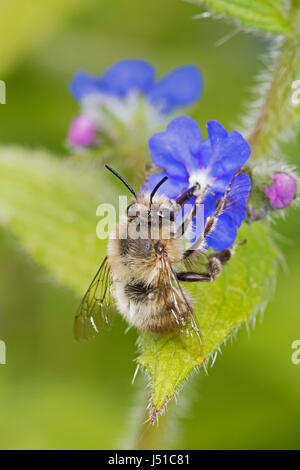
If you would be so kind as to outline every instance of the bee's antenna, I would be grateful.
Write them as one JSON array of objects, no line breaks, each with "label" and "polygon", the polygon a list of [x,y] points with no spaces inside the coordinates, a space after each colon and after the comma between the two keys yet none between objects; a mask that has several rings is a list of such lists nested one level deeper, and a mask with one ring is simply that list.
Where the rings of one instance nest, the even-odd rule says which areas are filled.
[{"label": "bee's antenna", "polygon": [[150,198],[150,207],[152,204],[152,200],[155,194],[159,188],[168,178],[168,176],[166,176],[163,178],[159,182],[154,188],[151,193]]},{"label": "bee's antenna", "polygon": [[110,171],[118,178],[119,178],[128,189],[134,196],[137,199],[136,193],[135,192],[128,182],[115,170],[108,165],[106,163],[105,167]]}]

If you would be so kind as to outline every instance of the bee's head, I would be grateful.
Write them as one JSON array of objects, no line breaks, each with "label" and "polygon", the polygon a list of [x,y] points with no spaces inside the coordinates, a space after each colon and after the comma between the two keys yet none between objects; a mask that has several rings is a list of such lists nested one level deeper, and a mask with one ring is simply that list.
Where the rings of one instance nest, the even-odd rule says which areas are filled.
[{"label": "bee's head", "polygon": [[174,229],[176,217],[178,210],[176,202],[163,195],[158,195],[157,192],[160,187],[168,178],[167,176],[163,177],[154,188],[151,193],[146,192],[142,192],[137,196],[135,192],[128,182],[116,171],[106,164],[106,168],[111,171],[114,175],[118,177],[134,196],[135,200],[133,200],[127,209],[127,219],[130,225],[131,221],[139,234],[142,230],[145,239],[152,238],[172,238],[174,234]]},{"label": "bee's head", "polygon": [[173,202],[164,197],[160,197],[156,202],[149,205],[147,201],[147,194],[143,194],[141,199],[133,202],[128,206],[127,211],[127,216],[130,221],[136,218],[139,218],[148,222],[149,223],[154,220],[160,220],[161,222],[164,220],[168,220],[171,222],[175,222],[176,211],[176,207],[173,207]]},{"label": "bee's head", "polygon": [[149,194],[143,193],[136,202],[132,202],[127,209],[128,232],[131,237],[135,237],[135,230],[141,238],[152,240],[165,239],[173,239],[176,232],[176,204],[171,200],[163,196],[156,196],[155,203],[149,204]]}]

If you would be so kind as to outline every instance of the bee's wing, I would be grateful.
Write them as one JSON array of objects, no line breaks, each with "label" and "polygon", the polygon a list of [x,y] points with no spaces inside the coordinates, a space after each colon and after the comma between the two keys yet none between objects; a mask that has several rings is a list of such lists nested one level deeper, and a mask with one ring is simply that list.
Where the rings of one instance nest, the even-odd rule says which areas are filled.
[{"label": "bee's wing", "polygon": [[161,266],[163,279],[166,286],[166,289],[171,290],[171,294],[173,299],[174,312],[172,312],[180,326],[180,323],[182,327],[186,326],[183,321],[182,314],[180,306],[183,305],[187,308],[190,314],[191,325],[194,330],[200,338],[200,331],[197,319],[189,302],[188,301],[182,288],[180,285],[175,272],[166,254],[162,259]]},{"label": "bee's wing", "polygon": [[88,339],[94,337],[108,321],[109,308],[112,301],[110,291],[111,282],[110,271],[107,256],[102,263],[80,304],[74,320],[74,336],[76,340]]}]

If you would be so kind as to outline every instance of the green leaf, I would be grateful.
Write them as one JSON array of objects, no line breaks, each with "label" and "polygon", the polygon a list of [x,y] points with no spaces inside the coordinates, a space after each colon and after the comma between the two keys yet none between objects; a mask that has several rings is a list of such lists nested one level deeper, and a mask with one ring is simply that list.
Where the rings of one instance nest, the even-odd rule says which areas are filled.
[{"label": "green leaf", "polygon": [[45,152],[35,151],[27,151],[14,147],[0,149],[0,220],[19,238],[26,249],[33,258],[50,272],[56,280],[72,288],[82,295],[90,282],[106,253],[106,241],[96,238],[96,226],[100,219],[96,217],[97,206],[102,202],[115,202],[116,195],[104,172],[96,172],[95,168],[82,164],[57,159]]},{"label": "green leaf", "polygon": [[203,4],[210,8],[211,12],[218,15],[221,14],[228,16],[238,21],[244,28],[253,28],[277,34],[287,33],[291,29],[284,3],[280,0],[204,0],[194,0],[195,3],[199,4]]},{"label": "green leaf", "polygon": [[189,291],[194,302],[194,311],[198,320],[202,336],[201,345],[197,336],[191,329],[191,335],[181,332],[174,335],[164,336],[149,334],[142,334],[140,341],[140,346],[143,351],[138,362],[149,371],[152,392],[151,403],[151,418],[153,422],[163,410],[166,404],[176,393],[191,371],[198,367],[208,364],[209,358],[213,360],[221,345],[243,324],[247,325],[256,313],[263,307],[270,296],[276,275],[278,260],[278,252],[270,237],[270,229],[265,222],[255,222],[251,226],[244,224],[239,231],[239,241],[247,239],[247,244],[236,247],[236,252],[230,261],[224,267],[222,275],[212,283],[195,283],[183,287]]}]

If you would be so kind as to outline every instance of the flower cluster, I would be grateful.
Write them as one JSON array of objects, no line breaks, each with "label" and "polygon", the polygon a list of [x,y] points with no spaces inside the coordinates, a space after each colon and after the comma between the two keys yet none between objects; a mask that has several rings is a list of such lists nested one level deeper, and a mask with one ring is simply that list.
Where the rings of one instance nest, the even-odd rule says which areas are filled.
[{"label": "flower cluster", "polygon": [[[205,220],[214,214],[217,202],[229,188],[226,205],[223,213],[219,216],[214,230],[206,239],[207,246],[219,251],[232,246],[237,236],[237,231],[246,215],[246,203],[251,187],[250,177],[244,173],[236,175],[249,158],[251,151],[250,146],[240,133],[234,130],[228,133],[221,124],[216,121],[207,122],[208,139],[203,140],[202,135],[197,123],[191,118],[183,116],[174,119],[168,126],[165,132],[154,134],[149,141],[150,153],[154,164],[165,171],[152,175],[149,179],[147,188],[150,192],[163,176],[168,176],[168,180],[157,190],[171,198],[176,199],[179,195],[196,184],[200,186],[191,203],[195,203],[198,194],[204,194],[201,202],[204,206],[204,216]],[[193,229],[191,241],[195,241],[200,234]]]},{"label": "flower cluster", "polygon": [[202,90],[202,78],[199,70],[196,66],[188,65],[177,68],[155,82],[155,70],[153,66],[144,60],[136,59],[126,59],[118,62],[107,69],[102,76],[95,76],[82,71],[76,73],[70,85],[71,92],[75,99],[79,101],[81,108],[81,114],[74,119],[70,127],[68,139],[69,145],[73,147],[82,147],[98,145],[102,136],[108,137],[115,142],[118,138],[123,125],[127,132],[130,127],[134,129],[140,124],[149,131],[149,135],[156,129],[159,122],[164,122],[167,117],[177,109],[192,104],[200,97]]},{"label": "flower cluster", "polygon": [[[217,252],[233,245],[237,236],[237,231],[246,216],[246,205],[252,184],[251,200],[248,206],[248,220],[253,221],[265,217],[268,212],[286,207],[296,198],[297,186],[295,178],[280,167],[278,172],[268,164],[264,170],[260,172],[259,165],[244,167],[251,153],[250,146],[240,133],[233,129],[229,134],[219,122],[212,120],[207,123],[208,138],[204,139],[197,123],[191,118],[183,116],[172,119],[176,110],[193,103],[200,97],[202,90],[202,79],[200,71],[196,66],[188,65],[177,68],[156,81],[154,67],[146,61],[138,59],[126,59],[118,62],[110,67],[100,77],[81,71],[76,73],[70,85],[71,93],[80,104],[81,114],[74,119],[70,126],[68,139],[69,145],[75,149],[103,146],[108,142],[112,148],[116,149],[120,142],[125,142],[125,150],[124,154],[127,164],[131,162],[132,151],[127,148],[130,134],[144,143],[152,135],[149,141],[149,148],[153,163],[162,171],[150,176],[143,188],[151,191],[164,176],[168,176],[167,181],[157,190],[172,199],[176,199],[191,188],[195,188],[194,195],[189,202],[189,208],[201,203],[204,207],[204,223],[215,214],[218,201],[226,194],[226,204],[213,229],[206,237],[206,245]],[[191,228],[190,242],[195,242],[203,232],[203,224],[197,223],[197,210]],[[165,132],[156,132],[167,126]],[[139,148],[135,139],[134,145]]]}]

